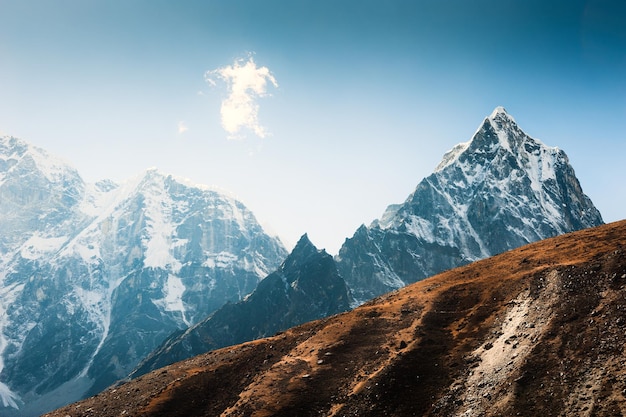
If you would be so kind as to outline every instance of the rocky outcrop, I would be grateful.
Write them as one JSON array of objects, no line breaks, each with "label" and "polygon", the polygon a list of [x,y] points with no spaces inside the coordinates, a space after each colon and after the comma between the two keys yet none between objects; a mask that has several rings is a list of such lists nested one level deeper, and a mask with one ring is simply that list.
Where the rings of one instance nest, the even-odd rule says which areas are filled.
[{"label": "rocky outcrop", "polygon": [[178,332],[166,340],[157,350],[147,357],[133,373],[130,377],[137,377],[147,372],[211,350],[252,340],[267,336],[305,322],[343,312],[349,310],[349,299],[345,283],[338,273],[332,256],[316,248],[305,234],[280,267],[260,282],[254,292],[240,302],[226,304],[206,319],[184,331]]}]

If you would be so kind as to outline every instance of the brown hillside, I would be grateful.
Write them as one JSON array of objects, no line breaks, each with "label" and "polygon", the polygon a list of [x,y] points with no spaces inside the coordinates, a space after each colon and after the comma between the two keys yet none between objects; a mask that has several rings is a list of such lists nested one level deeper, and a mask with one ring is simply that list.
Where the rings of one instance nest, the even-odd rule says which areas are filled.
[{"label": "brown hillside", "polygon": [[626,415],[626,247],[626,220],[539,242],[471,265],[451,270],[376,299],[352,311],[294,328],[273,337],[215,351],[161,369],[106,391],[94,397],[53,412],[48,416],[399,416],[617,416]]}]

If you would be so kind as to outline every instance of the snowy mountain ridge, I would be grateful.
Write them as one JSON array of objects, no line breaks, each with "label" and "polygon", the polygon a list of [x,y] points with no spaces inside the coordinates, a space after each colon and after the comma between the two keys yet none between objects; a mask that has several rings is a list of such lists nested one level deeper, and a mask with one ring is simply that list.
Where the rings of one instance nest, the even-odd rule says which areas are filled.
[{"label": "snowy mountain ridge", "polygon": [[565,153],[557,147],[550,147],[524,133],[503,107],[497,107],[482,123],[469,141],[458,144],[445,154],[433,173],[422,180],[404,203],[389,206],[380,220],[375,220],[369,228],[363,227],[345,242],[337,257],[341,274],[345,277],[358,303],[452,267],[494,255],[525,244],[571,231],[603,224],[600,214],[583,192]]},{"label": "snowy mountain ridge", "polygon": [[287,253],[279,240],[266,234],[248,209],[234,198],[152,169],[119,184],[106,180],[87,185],[71,165],[19,139],[0,137],[0,335],[0,394],[2,415],[19,416],[33,415],[102,388],[128,374],[140,360],[174,330],[186,327],[204,318],[227,301],[235,302],[252,292],[260,280],[280,265]]},{"label": "snowy mountain ridge", "polygon": [[7,175],[16,165],[23,164],[34,164],[40,172],[50,181],[57,181],[65,176],[70,172],[77,176],[77,172],[69,166],[68,162],[57,156],[53,155],[42,149],[28,144],[20,139],[12,137],[0,137],[0,166],[2,169],[0,172],[0,185]]},{"label": "snowy mountain ridge", "polygon": [[263,279],[254,291],[238,303],[225,305],[203,320],[190,327],[183,332],[177,332],[167,338],[161,346],[145,358],[129,377],[134,378],[167,365],[211,350],[268,336],[306,322],[326,317],[349,310],[349,297],[345,282],[339,275],[333,258],[323,250],[318,250],[305,234],[301,238],[281,266]]}]

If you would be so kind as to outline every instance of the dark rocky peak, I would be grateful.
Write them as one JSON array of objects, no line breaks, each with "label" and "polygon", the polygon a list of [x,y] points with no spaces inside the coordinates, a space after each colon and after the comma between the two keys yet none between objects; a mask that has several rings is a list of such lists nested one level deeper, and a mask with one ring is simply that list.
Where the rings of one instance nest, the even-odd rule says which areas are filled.
[{"label": "dark rocky peak", "polygon": [[292,251],[282,264],[281,270],[286,273],[293,271],[297,271],[303,263],[310,261],[312,257],[324,256],[325,251],[321,251],[311,242],[306,232],[300,239]]},{"label": "dark rocky peak", "polygon": [[291,257],[306,258],[310,256],[316,255],[321,251],[312,243],[308,237],[308,234],[304,233],[299,240],[291,253]]},{"label": "dark rocky peak", "polygon": [[136,368],[130,377],[137,377],[157,368],[211,350],[267,336],[286,329],[295,325],[346,311],[350,308],[348,292],[345,282],[339,274],[334,259],[323,250],[318,250],[305,234],[301,238],[291,253],[279,268],[261,281],[253,292],[238,303],[228,303],[206,318],[183,332],[174,333]]},{"label": "dark rocky peak", "polygon": [[[502,133],[509,134],[512,132],[520,133],[525,136],[523,132],[518,126],[515,120],[503,107],[500,106],[495,108],[493,112],[489,116],[484,119],[483,126],[488,125],[496,133]],[[504,143],[502,144],[506,146],[508,144]]]}]

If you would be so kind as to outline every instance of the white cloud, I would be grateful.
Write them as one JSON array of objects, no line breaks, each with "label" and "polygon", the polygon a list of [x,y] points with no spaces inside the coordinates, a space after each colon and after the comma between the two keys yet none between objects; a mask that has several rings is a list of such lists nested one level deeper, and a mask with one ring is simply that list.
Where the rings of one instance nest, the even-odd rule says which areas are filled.
[{"label": "white cloud", "polygon": [[257,102],[257,98],[268,96],[267,89],[269,83],[278,88],[278,83],[267,67],[258,67],[251,56],[246,59],[237,59],[232,65],[219,68],[205,73],[205,80],[214,87],[217,79],[224,81],[228,89],[228,96],[221,102],[221,125],[229,134],[231,139],[238,137],[242,129],[249,129],[257,136],[261,138],[266,137],[267,133],[264,127],[260,125],[258,118],[259,106]]},{"label": "white cloud", "polygon": [[179,121],[177,126],[178,130],[178,133],[181,134],[186,133],[184,132],[188,131],[188,128],[185,122],[183,121]]}]

